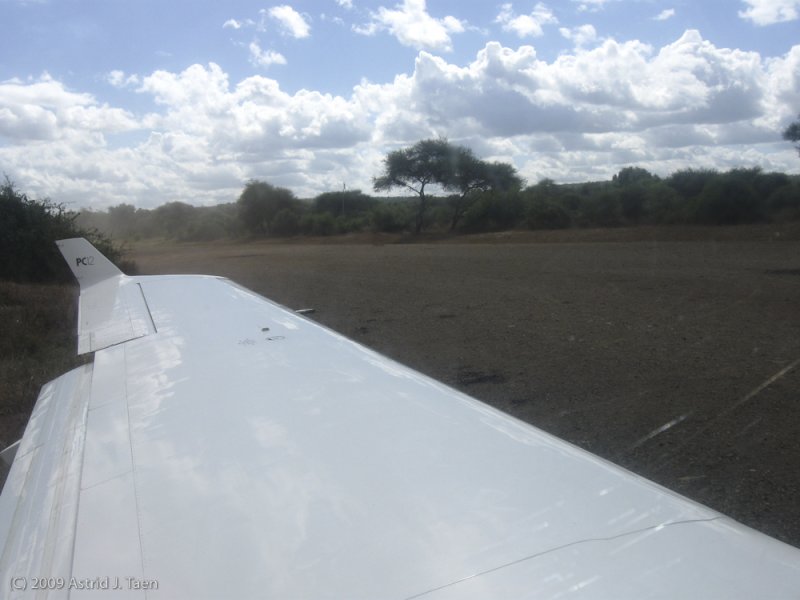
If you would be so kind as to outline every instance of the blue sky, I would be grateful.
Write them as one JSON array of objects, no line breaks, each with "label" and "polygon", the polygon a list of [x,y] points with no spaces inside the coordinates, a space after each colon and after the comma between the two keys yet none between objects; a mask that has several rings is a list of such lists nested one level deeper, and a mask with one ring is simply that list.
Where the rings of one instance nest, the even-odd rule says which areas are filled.
[{"label": "blue sky", "polygon": [[345,185],[367,191],[386,151],[440,134],[488,159],[511,161],[531,184],[546,176],[561,182],[607,179],[626,165],[639,165],[663,176],[680,168],[753,166],[798,173],[800,159],[779,133],[800,111],[800,0],[567,0],[547,2],[370,1],[348,0],[253,2],[74,0],[0,0],[6,28],[0,42],[0,168],[29,193],[78,206],[103,207],[123,202],[149,207],[173,200],[202,204],[233,201],[247,180],[257,178],[290,188],[303,198]]}]

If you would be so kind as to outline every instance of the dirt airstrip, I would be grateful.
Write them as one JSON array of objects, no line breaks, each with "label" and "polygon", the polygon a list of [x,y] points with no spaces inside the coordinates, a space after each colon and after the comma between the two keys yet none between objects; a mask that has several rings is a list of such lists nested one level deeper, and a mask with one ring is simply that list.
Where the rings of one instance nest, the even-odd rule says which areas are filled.
[{"label": "dirt airstrip", "polygon": [[789,543],[800,545],[800,243],[766,233],[736,240],[741,236],[660,240],[658,235],[563,238],[490,237],[407,244],[380,238],[355,243],[139,244],[132,253],[142,274],[201,273],[223,275],[291,308],[315,307],[314,319],[366,345],[548,431]]}]

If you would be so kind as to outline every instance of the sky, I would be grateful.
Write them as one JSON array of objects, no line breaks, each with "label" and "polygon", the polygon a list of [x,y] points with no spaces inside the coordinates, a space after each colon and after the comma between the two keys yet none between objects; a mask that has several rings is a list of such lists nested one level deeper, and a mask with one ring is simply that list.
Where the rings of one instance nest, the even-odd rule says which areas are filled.
[{"label": "sky", "polygon": [[71,208],[101,209],[124,202],[148,209],[174,200],[201,206],[235,201],[247,181],[257,179],[288,188],[305,199],[326,191],[357,188],[369,193],[387,152],[439,135],[472,149],[481,159],[511,162],[530,185],[546,177],[560,183],[605,180],[627,166],[640,166],[663,177],[683,168],[761,167],[769,171],[800,173],[800,157],[780,133],[800,112],[800,0],[568,0],[499,2],[460,0],[278,0],[274,2],[187,0],[0,0],[4,29],[0,42],[0,170],[31,197],[48,197]]}]

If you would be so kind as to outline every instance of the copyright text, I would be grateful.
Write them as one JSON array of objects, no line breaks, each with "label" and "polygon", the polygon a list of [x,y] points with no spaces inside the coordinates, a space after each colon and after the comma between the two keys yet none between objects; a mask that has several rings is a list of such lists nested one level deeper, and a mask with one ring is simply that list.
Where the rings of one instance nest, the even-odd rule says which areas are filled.
[{"label": "copyright text", "polygon": [[57,577],[11,577],[10,582],[10,589],[14,591],[37,590],[102,590],[106,591],[127,590],[159,590],[159,584],[157,580],[144,579],[135,577],[104,576],[106,577],[83,578],[73,577],[69,578]]}]

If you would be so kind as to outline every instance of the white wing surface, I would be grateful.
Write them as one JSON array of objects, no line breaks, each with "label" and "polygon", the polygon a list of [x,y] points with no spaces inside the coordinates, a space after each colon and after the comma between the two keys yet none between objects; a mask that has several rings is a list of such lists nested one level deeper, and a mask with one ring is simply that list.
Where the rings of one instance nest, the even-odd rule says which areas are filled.
[{"label": "white wing surface", "polygon": [[[0,502],[0,582],[13,598],[451,598],[794,598],[800,589],[800,552],[643,479],[382,356],[226,280],[201,276],[125,277],[119,274],[111,312],[82,303],[82,319],[112,327],[116,319],[131,320],[129,288],[139,290],[149,323],[146,333],[95,348],[94,362],[45,386],[19,449]],[[73,588],[45,591],[10,589],[11,583],[44,576],[64,577]],[[81,589],[79,585],[118,586],[118,590]],[[88,290],[108,280],[90,282]]]},{"label": "white wing surface", "polygon": [[139,283],[132,278],[126,276],[112,263],[83,238],[75,238],[56,242],[61,252],[80,285],[78,329],[78,353],[82,354],[98,350],[155,332],[155,328]]}]

